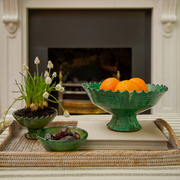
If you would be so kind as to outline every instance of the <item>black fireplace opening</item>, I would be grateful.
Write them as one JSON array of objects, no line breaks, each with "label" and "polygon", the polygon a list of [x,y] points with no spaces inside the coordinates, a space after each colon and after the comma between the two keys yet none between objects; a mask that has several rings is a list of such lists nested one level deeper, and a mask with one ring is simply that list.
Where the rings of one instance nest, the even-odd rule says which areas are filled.
[{"label": "black fireplace opening", "polygon": [[109,77],[116,77],[119,70],[121,80],[130,79],[132,75],[132,68],[131,48],[48,48],[48,59],[52,61],[54,65],[54,69],[52,69],[60,74],[60,70],[62,74],[62,83],[73,83],[94,82],[99,82]]}]

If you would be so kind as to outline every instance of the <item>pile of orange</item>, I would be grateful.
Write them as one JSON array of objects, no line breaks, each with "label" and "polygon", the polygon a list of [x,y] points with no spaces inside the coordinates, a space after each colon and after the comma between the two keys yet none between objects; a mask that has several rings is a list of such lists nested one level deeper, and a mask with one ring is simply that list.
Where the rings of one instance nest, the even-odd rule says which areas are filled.
[{"label": "pile of orange", "polygon": [[136,90],[135,91],[137,92],[142,91],[142,90],[146,92],[148,91],[148,89],[147,85],[143,79],[139,78],[132,78],[128,80],[119,81],[119,80],[113,77],[109,78],[108,78],[104,80],[101,84],[99,89],[103,89],[107,91],[108,90],[116,91],[119,90],[121,92],[127,90],[129,92]]}]

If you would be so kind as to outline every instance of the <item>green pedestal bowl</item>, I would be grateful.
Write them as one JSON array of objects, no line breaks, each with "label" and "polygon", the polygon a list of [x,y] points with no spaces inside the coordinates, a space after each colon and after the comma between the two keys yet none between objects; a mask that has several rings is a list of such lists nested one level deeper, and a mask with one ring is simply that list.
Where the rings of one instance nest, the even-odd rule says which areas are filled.
[{"label": "green pedestal bowl", "polygon": [[54,113],[48,116],[44,116],[39,118],[30,118],[26,117],[26,118],[22,116],[17,116],[16,113],[17,111],[21,111],[21,109],[18,110],[13,112],[12,114],[13,116],[20,124],[28,129],[28,133],[25,134],[26,139],[37,140],[36,134],[38,133],[36,132],[42,129],[46,126],[55,118],[57,114],[57,110],[53,108],[51,109],[54,109]]},{"label": "green pedestal bowl", "polygon": [[112,114],[112,118],[108,124],[107,125],[108,128],[115,131],[130,132],[137,131],[141,129],[141,125],[138,122],[136,116],[139,113],[149,109],[155,105],[157,104],[157,103],[163,95],[168,89],[166,86],[160,85],[147,84],[149,91],[147,92],[142,91],[137,93],[136,91],[129,92],[127,91],[120,92],[118,91],[114,91],[116,92],[109,90],[107,91],[103,90],[99,90],[101,83],[83,83],[82,86],[84,88],[93,104],[94,104],[105,111],[111,114]]}]

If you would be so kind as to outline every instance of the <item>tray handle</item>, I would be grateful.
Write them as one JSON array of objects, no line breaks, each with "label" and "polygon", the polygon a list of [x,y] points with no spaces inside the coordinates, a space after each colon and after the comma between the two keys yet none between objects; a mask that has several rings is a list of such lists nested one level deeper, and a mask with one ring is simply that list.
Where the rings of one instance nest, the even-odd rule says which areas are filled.
[{"label": "tray handle", "polygon": [[[178,138],[173,130],[169,124],[164,120],[160,118],[159,118],[154,121],[154,122],[159,129],[164,133],[168,140],[168,148],[173,149],[180,149],[180,142]],[[166,128],[168,132],[168,136],[169,135],[168,137],[164,132],[164,128]]]}]

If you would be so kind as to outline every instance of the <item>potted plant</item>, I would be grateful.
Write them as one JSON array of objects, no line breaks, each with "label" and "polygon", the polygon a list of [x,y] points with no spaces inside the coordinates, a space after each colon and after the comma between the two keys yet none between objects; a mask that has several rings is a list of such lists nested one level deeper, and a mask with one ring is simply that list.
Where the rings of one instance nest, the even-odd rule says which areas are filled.
[{"label": "potted plant", "polygon": [[[28,133],[24,135],[28,139],[37,139],[36,136],[37,131],[43,128],[52,121],[55,117],[57,113],[57,110],[53,108],[48,106],[48,102],[46,101],[50,101],[54,103],[59,103],[64,113],[65,118],[70,116],[67,110],[65,110],[61,104],[54,96],[50,94],[53,91],[58,91],[63,92],[65,88],[61,86],[61,84],[52,83],[52,80],[57,76],[57,72],[53,72],[51,76],[51,71],[53,68],[53,63],[49,60],[47,65],[48,71],[45,71],[44,76],[43,73],[39,74],[38,66],[40,62],[39,58],[37,57],[36,56],[34,63],[35,63],[37,72],[35,72],[33,77],[30,73],[28,67],[25,63],[22,68],[28,73],[27,78],[24,74],[20,73],[24,78],[24,86],[15,80],[17,86],[19,90],[13,92],[22,94],[17,98],[14,101],[7,110],[4,111],[5,115],[4,116],[3,121],[0,122],[0,125],[1,131],[7,127],[12,123],[12,120],[6,120],[6,116],[9,110],[13,105],[16,102],[20,100],[24,100],[25,102],[25,107],[14,112],[13,111],[13,116],[21,125],[26,127],[27,129],[28,127]],[[51,96],[51,99],[48,98]]]}]

